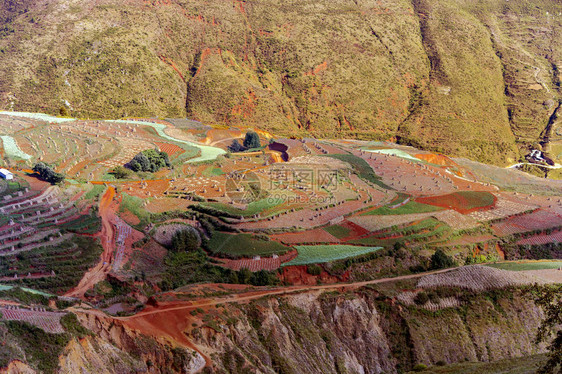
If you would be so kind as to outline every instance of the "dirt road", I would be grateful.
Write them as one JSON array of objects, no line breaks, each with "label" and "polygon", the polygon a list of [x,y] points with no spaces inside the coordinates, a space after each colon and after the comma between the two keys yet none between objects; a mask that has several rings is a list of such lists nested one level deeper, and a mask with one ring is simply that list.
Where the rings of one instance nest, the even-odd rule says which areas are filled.
[{"label": "dirt road", "polygon": [[351,283],[340,283],[324,285],[308,286],[293,286],[270,290],[256,291],[239,294],[224,298],[209,299],[181,302],[173,302],[168,305],[163,305],[142,311],[132,316],[122,317],[116,317],[116,319],[125,321],[150,315],[181,310],[191,310],[202,307],[214,306],[218,304],[246,302],[266,296],[282,295],[305,291],[326,290],[334,289],[357,288],[368,285],[416,278],[431,274],[436,274],[454,270],[452,269],[441,270],[381,279]]},{"label": "dirt road", "polygon": [[97,283],[105,278],[107,273],[111,270],[110,264],[115,246],[114,240],[115,236],[114,232],[114,228],[111,222],[115,214],[112,205],[116,192],[114,187],[109,186],[100,200],[99,207],[99,212],[102,222],[102,231],[96,236],[100,238],[103,248],[103,252],[100,257],[100,262],[93,268],[84,274],[84,276],[76,287],[65,294],[64,296],[82,298],[87,290],[91,288]]}]

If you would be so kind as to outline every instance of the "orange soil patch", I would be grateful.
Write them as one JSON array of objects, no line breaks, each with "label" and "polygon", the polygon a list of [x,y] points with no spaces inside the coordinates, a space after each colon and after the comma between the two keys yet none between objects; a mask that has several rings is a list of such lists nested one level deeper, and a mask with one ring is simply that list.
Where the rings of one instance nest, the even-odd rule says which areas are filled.
[{"label": "orange soil patch", "polygon": [[454,161],[447,157],[443,155],[437,154],[417,154],[413,156],[415,157],[426,162],[436,165],[445,166],[458,166]]},{"label": "orange soil patch", "polygon": [[206,133],[206,137],[202,143],[209,144],[229,140],[237,139],[241,139],[245,136],[243,132],[239,129],[221,129],[215,128],[210,130]]},{"label": "orange soil patch", "polygon": [[[206,354],[191,341],[184,332],[188,331],[188,326],[197,321],[197,318],[191,315],[187,309],[175,310],[163,311],[159,313],[153,314],[134,316],[122,322],[123,324],[134,330],[140,331],[144,334],[154,337],[161,337],[168,338],[180,345],[190,348],[200,353],[205,359],[207,366],[212,366],[212,362],[208,354]],[[173,307],[173,303],[170,303],[169,307]]]},{"label": "orange soil patch", "polygon": [[136,196],[141,198],[145,198],[153,196],[163,196],[165,191],[169,188],[169,184],[168,180],[150,180],[142,182],[128,182],[122,184],[122,191],[132,196]]},{"label": "orange soil patch", "polygon": [[122,212],[121,212],[119,216],[127,223],[130,225],[136,225],[140,223],[140,219],[135,215],[128,210],[126,209]]},{"label": "orange soil patch", "polygon": [[[25,180],[25,181],[29,183],[29,189],[31,190],[40,191],[44,190],[50,186],[50,183],[41,180],[35,177],[25,174],[16,172],[18,176]],[[30,170],[26,170],[25,172],[34,173]],[[13,168],[12,171],[14,171]]]}]

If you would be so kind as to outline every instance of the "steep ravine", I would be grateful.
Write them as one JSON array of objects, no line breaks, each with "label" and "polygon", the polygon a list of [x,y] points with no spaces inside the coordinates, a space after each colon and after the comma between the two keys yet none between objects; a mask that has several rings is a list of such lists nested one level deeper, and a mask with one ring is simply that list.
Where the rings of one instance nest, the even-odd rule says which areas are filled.
[{"label": "steep ravine", "polygon": [[[74,373],[80,366],[87,373],[164,373],[168,372],[269,373],[392,373],[410,369],[417,363],[433,365],[439,362],[492,361],[544,352],[544,347],[534,346],[533,339],[543,313],[519,290],[497,291],[480,294],[463,295],[460,307],[431,312],[419,307],[406,307],[370,288],[364,288],[351,292],[306,292],[301,294],[262,298],[248,304],[218,304],[216,308],[201,310],[184,310],[152,314],[146,328],[141,324],[134,330],[125,322],[97,313],[79,312],[80,322],[94,332],[95,336],[71,340],[60,359],[60,373]],[[212,360],[213,368],[205,367],[204,356],[176,341],[180,335]],[[30,368],[20,362],[13,362],[3,373],[25,373]],[[162,331],[173,331],[176,339],[157,333],[153,326],[162,326]]]}]

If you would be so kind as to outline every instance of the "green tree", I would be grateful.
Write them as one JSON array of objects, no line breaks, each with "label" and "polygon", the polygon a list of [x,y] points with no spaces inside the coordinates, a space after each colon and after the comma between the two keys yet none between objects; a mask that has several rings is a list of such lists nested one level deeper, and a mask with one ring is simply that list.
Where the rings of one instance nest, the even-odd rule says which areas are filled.
[{"label": "green tree", "polygon": [[122,179],[127,178],[130,174],[130,170],[129,170],[122,166],[117,166],[112,170],[112,174],[118,179]]},{"label": "green tree", "polygon": [[201,242],[200,237],[198,233],[194,228],[186,226],[186,229],[181,230],[175,233],[172,239],[171,245],[171,249],[176,252],[187,251],[195,251],[200,246]]},{"label": "green tree", "polygon": [[442,249],[437,249],[435,253],[432,255],[430,265],[431,269],[441,269],[446,268],[453,267],[455,264],[452,258],[444,253]]},{"label": "green tree", "polygon": [[40,178],[52,184],[59,184],[63,182],[65,178],[63,174],[55,172],[52,168],[43,162],[38,162],[40,163],[35,164],[32,170],[39,175]]},{"label": "green tree", "polygon": [[562,373],[562,285],[544,286],[537,290],[537,296],[534,302],[543,309],[545,317],[540,326],[536,338],[536,343],[546,342],[550,341],[548,348],[549,349],[548,360],[537,372],[540,374]]},{"label": "green tree", "polygon": [[249,149],[253,148],[257,148],[261,147],[259,136],[256,132],[252,131],[250,131],[246,133],[245,138],[243,144],[244,147]]},{"label": "green tree", "polygon": [[242,151],[246,149],[239,143],[237,139],[234,139],[231,144],[232,145],[228,146],[228,150],[233,153],[241,152]]},{"label": "green tree", "polygon": [[164,167],[170,167],[171,165],[168,154],[165,152],[154,149],[148,149],[150,150],[145,150],[136,155],[128,164],[131,169],[136,172],[142,171],[143,172],[155,172],[159,170]]}]

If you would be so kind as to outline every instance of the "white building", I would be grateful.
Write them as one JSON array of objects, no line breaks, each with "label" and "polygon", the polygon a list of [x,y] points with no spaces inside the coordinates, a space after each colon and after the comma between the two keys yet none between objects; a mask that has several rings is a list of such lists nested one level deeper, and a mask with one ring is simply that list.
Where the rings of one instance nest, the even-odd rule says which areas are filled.
[{"label": "white building", "polygon": [[5,169],[0,169],[0,178],[8,180],[12,180],[14,177],[13,173]]}]

